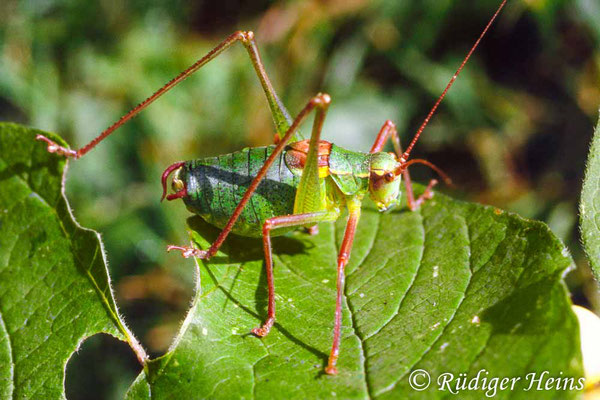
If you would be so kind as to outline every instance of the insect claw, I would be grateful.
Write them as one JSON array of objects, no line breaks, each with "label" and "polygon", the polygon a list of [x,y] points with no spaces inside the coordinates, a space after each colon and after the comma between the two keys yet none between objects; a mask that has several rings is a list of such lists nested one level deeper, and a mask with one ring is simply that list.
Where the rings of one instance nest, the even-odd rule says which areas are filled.
[{"label": "insect claw", "polygon": [[329,375],[336,375],[338,372],[337,368],[334,366],[329,366],[325,368],[325,373]]},{"label": "insect claw", "polygon": [[306,228],[307,233],[310,235],[317,235],[319,232],[319,226],[317,225],[313,225],[313,226]]},{"label": "insect claw", "polygon": [[273,318],[268,318],[267,320],[261,327],[252,329],[253,330],[251,332],[255,335],[259,337],[263,337],[267,335],[270,331],[270,330],[274,323],[275,319]]},{"label": "insect claw", "polygon": [[263,337],[267,335],[268,333],[262,327],[260,328],[253,328],[251,332],[255,335],[259,337]]},{"label": "insect claw", "polygon": [[422,196],[426,199],[430,199],[433,198],[434,194],[433,190],[432,189],[434,186],[438,184],[438,182],[436,179],[432,179],[426,189]]},{"label": "insect claw", "polygon": [[202,259],[206,259],[208,252],[203,250],[198,249],[194,247],[188,246],[183,246],[167,245],[167,252],[174,250],[181,251],[183,258],[196,257]]},{"label": "insect claw", "polygon": [[47,151],[51,153],[55,153],[62,156],[69,157],[78,158],[77,152],[75,151],[59,145],[53,141],[42,135],[38,134],[35,139],[38,140],[43,141],[47,143]]}]

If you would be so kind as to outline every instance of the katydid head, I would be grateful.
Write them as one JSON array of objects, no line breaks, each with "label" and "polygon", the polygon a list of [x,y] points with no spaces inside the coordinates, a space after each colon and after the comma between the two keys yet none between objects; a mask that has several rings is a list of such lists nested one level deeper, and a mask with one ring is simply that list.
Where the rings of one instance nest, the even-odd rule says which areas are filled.
[{"label": "katydid head", "polygon": [[372,154],[370,162],[369,193],[372,200],[380,211],[388,210],[397,204],[400,196],[400,189],[401,177],[394,172],[402,165],[397,160],[393,153],[380,152]]},{"label": "katydid head", "polygon": [[447,185],[452,186],[452,181],[441,169],[426,160],[418,159],[407,161],[402,157],[398,157],[392,153],[378,152],[371,155],[370,165],[369,188],[369,194],[379,211],[385,211],[393,207],[399,203],[400,197],[400,186],[403,174],[411,164],[424,164],[437,172]]},{"label": "katydid head", "polygon": [[[180,173],[186,162],[178,162],[173,164],[166,168],[162,175],[161,180],[162,185],[163,189],[163,193],[161,201],[165,199],[165,196],[168,201],[187,196],[187,189],[183,180],[180,179]],[[172,188],[175,193],[167,195],[167,181],[170,174],[175,171],[175,173],[172,179]]]}]

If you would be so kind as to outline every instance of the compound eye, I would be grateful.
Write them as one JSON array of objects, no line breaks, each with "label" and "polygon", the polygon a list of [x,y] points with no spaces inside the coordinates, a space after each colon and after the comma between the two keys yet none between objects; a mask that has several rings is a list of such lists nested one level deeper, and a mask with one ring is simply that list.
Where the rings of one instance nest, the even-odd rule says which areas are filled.
[{"label": "compound eye", "polygon": [[392,182],[395,178],[395,176],[393,172],[388,172],[384,174],[384,179],[388,182]]}]

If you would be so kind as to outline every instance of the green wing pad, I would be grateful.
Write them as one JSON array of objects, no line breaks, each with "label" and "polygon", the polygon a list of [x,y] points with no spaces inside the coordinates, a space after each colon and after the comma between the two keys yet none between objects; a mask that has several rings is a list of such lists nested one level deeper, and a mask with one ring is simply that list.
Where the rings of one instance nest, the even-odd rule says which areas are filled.
[{"label": "green wing pad", "polygon": [[332,145],[329,157],[329,172],[331,177],[342,192],[346,195],[351,195],[355,194],[359,191],[368,189],[368,183],[371,155],[366,153],[357,152],[346,150],[335,145]]}]

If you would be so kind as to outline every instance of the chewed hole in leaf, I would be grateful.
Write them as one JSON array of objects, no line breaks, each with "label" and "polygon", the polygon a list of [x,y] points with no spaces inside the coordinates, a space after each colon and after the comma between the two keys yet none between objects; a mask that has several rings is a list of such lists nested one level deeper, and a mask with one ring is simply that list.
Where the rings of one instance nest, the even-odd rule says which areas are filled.
[{"label": "chewed hole in leaf", "polygon": [[81,399],[92,399],[123,398],[128,387],[135,378],[141,371],[141,367],[130,347],[125,343],[109,335],[103,334],[97,334],[85,340],[69,359],[66,370],[65,386],[67,398],[72,400]]}]

